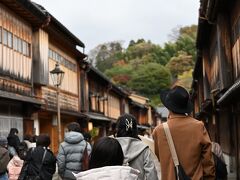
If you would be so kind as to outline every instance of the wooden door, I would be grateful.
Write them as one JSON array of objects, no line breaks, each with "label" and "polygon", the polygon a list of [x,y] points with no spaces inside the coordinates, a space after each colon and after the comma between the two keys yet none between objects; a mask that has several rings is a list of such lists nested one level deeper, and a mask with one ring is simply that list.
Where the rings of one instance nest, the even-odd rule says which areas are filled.
[{"label": "wooden door", "polygon": [[50,147],[54,154],[56,155],[58,151],[58,141],[57,126],[53,126],[52,124],[52,120],[50,119],[40,119],[40,134],[48,134],[50,137],[51,142]]},{"label": "wooden door", "polygon": [[34,121],[30,119],[24,119],[23,122],[23,135],[34,135]]}]

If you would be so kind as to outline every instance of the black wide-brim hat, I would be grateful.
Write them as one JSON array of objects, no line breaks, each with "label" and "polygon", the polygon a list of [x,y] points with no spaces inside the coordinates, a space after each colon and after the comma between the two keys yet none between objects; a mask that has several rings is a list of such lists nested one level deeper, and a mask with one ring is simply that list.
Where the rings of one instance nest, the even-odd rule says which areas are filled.
[{"label": "black wide-brim hat", "polygon": [[162,90],[160,93],[160,98],[164,106],[171,111],[175,113],[181,114],[190,113],[192,112],[193,108],[192,102],[191,102],[189,94],[186,89],[180,86],[176,86],[169,90]]}]

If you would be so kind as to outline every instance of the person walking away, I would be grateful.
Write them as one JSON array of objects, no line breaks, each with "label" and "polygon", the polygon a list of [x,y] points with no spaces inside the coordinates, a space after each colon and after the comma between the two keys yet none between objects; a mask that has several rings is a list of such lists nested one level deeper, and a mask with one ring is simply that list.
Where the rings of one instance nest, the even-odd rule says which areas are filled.
[{"label": "person walking away", "polygon": [[25,161],[27,154],[28,150],[29,150],[27,145],[25,141],[21,142],[17,150],[17,153],[20,158],[21,159]]},{"label": "person walking away", "polygon": [[90,158],[89,165],[90,170],[84,171],[77,174],[75,174],[76,179],[79,180],[95,180],[99,179],[112,180],[126,180],[124,179],[133,180],[137,180],[138,178],[139,171],[128,166],[123,166],[122,167],[124,158],[123,153],[121,146],[117,140],[113,138],[109,137],[103,137],[98,140],[93,146],[93,147]]},{"label": "person walking away", "polygon": [[9,154],[7,148],[8,142],[6,137],[2,136],[0,138],[0,180],[8,180],[7,170],[7,166],[10,159]]},{"label": "person walking away", "polygon": [[81,129],[79,124],[75,122],[71,122],[67,127],[69,131],[65,133],[64,141],[60,144],[59,149],[58,155],[57,156],[58,172],[61,178],[65,180],[70,180],[75,179],[73,173],[79,173],[81,170],[83,158],[83,154],[86,148],[88,152],[87,155],[90,155],[91,149],[91,147],[89,143],[85,141],[83,135],[79,132],[81,132]]},{"label": "person walking away", "polygon": [[158,178],[157,172],[156,169],[153,158],[151,154],[151,151],[147,145],[142,142],[138,136],[137,122],[135,117],[129,114],[124,114],[118,118],[117,125],[116,139],[118,140],[121,145],[124,155],[124,164],[128,165],[131,167],[140,171],[139,180],[157,180]]},{"label": "person walking away", "polygon": [[36,148],[31,148],[28,152],[23,166],[19,177],[19,180],[31,179],[46,180],[52,180],[52,177],[56,169],[56,159],[54,155],[50,149],[48,148],[51,142],[49,136],[45,134],[41,134],[37,137]]},{"label": "person walking away", "polygon": [[24,161],[23,159],[25,159],[24,152],[23,154],[22,149],[26,149],[27,151],[27,147],[26,143],[22,142],[21,142],[17,150],[17,154],[13,156],[13,157],[8,164],[7,167],[9,178],[9,180],[18,180],[18,178],[20,174]]},{"label": "person walking away", "polygon": [[91,145],[92,144],[91,140],[92,138],[91,134],[87,132],[84,132],[82,133],[84,137],[85,142],[86,141]]},{"label": "person walking away", "polygon": [[[215,172],[214,163],[211,151],[211,142],[208,134],[202,122],[195,119],[190,116],[193,108],[190,99],[188,92],[184,88],[180,86],[176,86],[169,90],[161,91],[160,96],[161,100],[164,105],[169,111],[169,116],[167,121],[176,151],[180,165],[182,166],[187,176],[194,180],[205,179],[211,180],[215,179]],[[160,161],[162,176],[162,180],[171,180],[176,179],[175,169],[169,146],[167,140],[166,136],[164,131],[163,124],[161,124],[155,128],[153,132],[153,135],[155,147],[155,153]]]},{"label": "person walking away", "polygon": [[17,149],[20,144],[20,140],[18,136],[19,131],[17,131],[19,130],[15,128],[11,128],[9,134],[7,138],[8,142],[8,148],[11,159],[14,155],[18,154],[17,153]]}]

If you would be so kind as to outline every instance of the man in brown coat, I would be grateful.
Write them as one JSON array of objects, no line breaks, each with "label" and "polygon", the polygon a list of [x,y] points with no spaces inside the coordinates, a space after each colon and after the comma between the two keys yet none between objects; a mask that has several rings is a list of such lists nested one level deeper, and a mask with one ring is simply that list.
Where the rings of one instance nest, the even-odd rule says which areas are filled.
[{"label": "man in brown coat", "polygon": [[[170,90],[166,91],[162,91],[160,95],[162,103],[167,107],[170,113],[167,122],[172,136],[176,151],[179,161],[183,168],[187,176],[188,176],[193,180],[197,180],[204,179],[211,180],[215,179],[215,172],[214,163],[211,151],[211,142],[208,134],[202,122],[197,120],[193,118],[189,115],[192,111],[192,105],[190,101],[188,92],[183,88],[179,86],[176,86]],[[161,166],[162,180],[172,180],[176,179],[175,170],[174,164],[172,158],[166,137],[164,131],[162,123],[154,129],[153,135],[155,147],[155,152],[160,161]]]}]

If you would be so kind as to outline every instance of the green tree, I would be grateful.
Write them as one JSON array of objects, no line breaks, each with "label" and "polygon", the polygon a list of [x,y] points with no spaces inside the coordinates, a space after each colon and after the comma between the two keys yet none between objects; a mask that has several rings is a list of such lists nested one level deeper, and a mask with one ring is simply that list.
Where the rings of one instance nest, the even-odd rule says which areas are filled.
[{"label": "green tree", "polygon": [[179,30],[179,32],[180,36],[185,35],[187,35],[194,39],[196,39],[197,31],[197,25],[192,25],[190,26],[181,27]]},{"label": "green tree", "polygon": [[195,25],[191,25],[193,26],[186,26],[179,29],[179,36],[177,40],[176,41],[176,51],[185,51],[187,54],[192,56],[193,57],[193,61],[195,61],[196,57],[196,44],[197,26]]},{"label": "green tree", "polygon": [[190,71],[186,71],[179,75],[178,76],[178,82],[177,80],[176,84],[184,87],[188,90],[192,89],[191,88],[192,80],[192,75],[193,69],[188,70]]},{"label": "green tree", "polygon": [[129,82],[128,85],[131,89],[136,91],[144,95],[154,95],[158,94],[161,89],[166,88],[170,86],[171,79],[171,75],[168,69],[161,65],[156,63],[149,63],[146,65],[140,65],[133,73],[132,78]]},{"label": "green tree", "polygon": [[131,65],[117,65],[112,68],[105,71],[105,74],[115,83],[122,86],[127,87],[127,83],[131,80],[132,76],[132,74],[133,70]]},{"label": "green tree", "polygon": [[152,52],[154,47],[152,43],[146,42],[142,39],[141,41],[141,39],[137,41],[138,42],[134,44],[130,44],[132,45],[128,47],[126,51],[126,55],[128,59],[128,61],[134,59],[138,58],[142,58],[145,55]]},{"label": "green tree", "polygon": [[109,69],[113,67],[113,64],[122,59],[124,59],[124,55],[123,50],[121,43],[116,41],[117,42],[112,42],[103,44],[98,47],[98,51],[95,57],[96,57],[96,67],[102,72],[103,72],[107,69]]},{"label": "green tree", "polygon": [[196,51],[195,47],[197,27],[196,25],[191,25],[193,26],[178,27],[173,30],[171,36],[171,41],[167,42],[162,46],[155,44],[148,40],[140,39],[130,41],[128,46],[125,50],[121,43],[116,41],[100,45],[94,50],[90,52],[93,53],[89,55],[89,60],[96,64],[96,67],[107,75],[116,84],[126,87],[150,98],[155,105],[159,103],[159,99],[158,94],[160,89],[169,87],[173,78],[174,82],[182,84],[186,87],[188,87],[191,80],[191,74],[190,72],[193,68],[196,55]]},{"label": "green tree", "polygon": [[179,52],[179,55],[175,57],[172,57],[171,59],[166,66],[170,71],[172,75],[172,77],[176,79],[178,75],[184,73],[182,72],[189,71],[191,69],[193,69],[194,63],[191,55],[187,55],[187,53],[185,52]]}]

